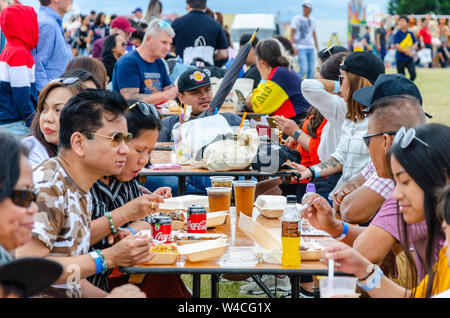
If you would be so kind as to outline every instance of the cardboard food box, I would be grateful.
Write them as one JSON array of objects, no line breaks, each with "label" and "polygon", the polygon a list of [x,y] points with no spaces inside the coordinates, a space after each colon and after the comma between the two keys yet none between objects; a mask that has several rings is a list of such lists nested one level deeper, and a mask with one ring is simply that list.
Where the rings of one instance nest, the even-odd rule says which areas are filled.
[{"label": "cardboard food box", "polygon": [[217,239],[198,243],[190,244],[179,246],[179,251],[181,255],[185,255],[190,262],[195,262],[211,260],[221,257],[227,249],[228,245],[224,239]]},{"label": "cardboard food box", "polygon": [[286,206],[286,197],[282,196],[272,195],[261,195],[256,198],[254,205],[257,209],[259,213],[268,218],[277,218],[281,217]]},{"label": "cardboard food box", "polygon": [[205,207],[205,209],[209,207],[208,196],[192,195],[187,195],[166,199],[163,201],[165,202],[158,207],[161,212],[169,211],[182,210],[187,211],[190,206],[194,205],[199,205]]}]

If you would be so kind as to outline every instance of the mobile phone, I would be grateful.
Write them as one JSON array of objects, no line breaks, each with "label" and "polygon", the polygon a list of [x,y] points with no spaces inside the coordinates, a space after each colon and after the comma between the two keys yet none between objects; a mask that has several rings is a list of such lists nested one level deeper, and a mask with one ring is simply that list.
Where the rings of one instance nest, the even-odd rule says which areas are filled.
[{"label": "mobile phone", "polygon": [[266,119],[268,123],[271,128],[277,128],[277,126],[273,117],[267,117]]}]

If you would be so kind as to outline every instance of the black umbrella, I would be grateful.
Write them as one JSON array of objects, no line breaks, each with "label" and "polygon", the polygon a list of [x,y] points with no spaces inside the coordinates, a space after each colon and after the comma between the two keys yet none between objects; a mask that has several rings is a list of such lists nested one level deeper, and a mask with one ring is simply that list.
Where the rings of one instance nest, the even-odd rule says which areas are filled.
[{"label": "black umbrella", "polygon": [[209,113],[217,114],[219,110],[223,104],[227,96],[230,92],[234,84],[235,83],[242,68],[245,63],[252,46],[252,43],[256,36],[259,30],[259,27],[254,33],[249,41],[239,52],[230,68],[225,75],[218,90],[217,91],[210,105]]}]

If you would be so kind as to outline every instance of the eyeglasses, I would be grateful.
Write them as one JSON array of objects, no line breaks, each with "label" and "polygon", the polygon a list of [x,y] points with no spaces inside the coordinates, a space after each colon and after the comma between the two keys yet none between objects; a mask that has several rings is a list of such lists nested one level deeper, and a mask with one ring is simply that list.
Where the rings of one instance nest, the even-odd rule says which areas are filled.
[{"label": "eyeglasses", "polygon": [[64,84],[65,85],[73,85],[75,83],[80,81],[80,79],[76,77],[69,77],[65,78],[57,78],[50,81],[49,84],[60,83]]},{"label": "eyeglasses", "polygon": [[10,197],[13,203],[18,206],[26,208],[28,208],[32,203],[37,201],[37,191],[35,190],[13,190],[11,195]]},{"label": "eyeglasses", "polygon": [[127,43],[126,42],[122,42],[122,47],[126,47],[127,45]]},{"label": "eyeglasses", "polygon": [[373,137],[380,136],[385,134],[392,135],[396,135],[397,132],[395,131],[392,131],[388,132],[383,132],[374,134],[366,135],[362,137],[367,147],[371,146],[370,145],[370,139]]},{"label": "eyeglasses", "polygon": [[138,101],[130,106],[129,109],[130,110],[137,106],[144,115],[149,116],[150,116],[151,113],[156,119],[160,120],[160,115],[158,111],[154,105],[148,104],[144,102],[140,101]]},{"label": "eyeglasses", "polygon": [[122,142],[123,141],[127,144],[129,144],[134,136],[130,133],[116,132],[114,132],[112,136],[109,136],[96,133],[88,131],[85,132],[85,134],[95,135],[106,138],[110,139],[113,147],[118,147]]},{"label": "eyeglasses", "polygon": [[411,128],[407,131],[405,127],[401,127],[395,136],[393,143],[395,144],[399,144],[402,149],[404,149],[408,148],[411,144],[413,140],[416,140],[425,146],[429,149],[429,145],[425,142],[416,136],[416,132],[414,128]]}]

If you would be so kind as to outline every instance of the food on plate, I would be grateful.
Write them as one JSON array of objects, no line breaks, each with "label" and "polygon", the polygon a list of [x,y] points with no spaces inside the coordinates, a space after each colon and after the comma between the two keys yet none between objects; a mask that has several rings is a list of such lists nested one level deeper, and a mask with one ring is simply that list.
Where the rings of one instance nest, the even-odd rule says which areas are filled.
[{"label": "food on plate", "polygon": [[178,247],[174,244],[160,244],[162,245],[151,246],[150,249],[150,253],[178,253]]},{"label": "food on plate", "polygon": [[178,221],[185,222],[186,220],[186,216],[184,211],[177,210],[177,211],[168,212],[167,214],[172,220],[173,221]]}]

